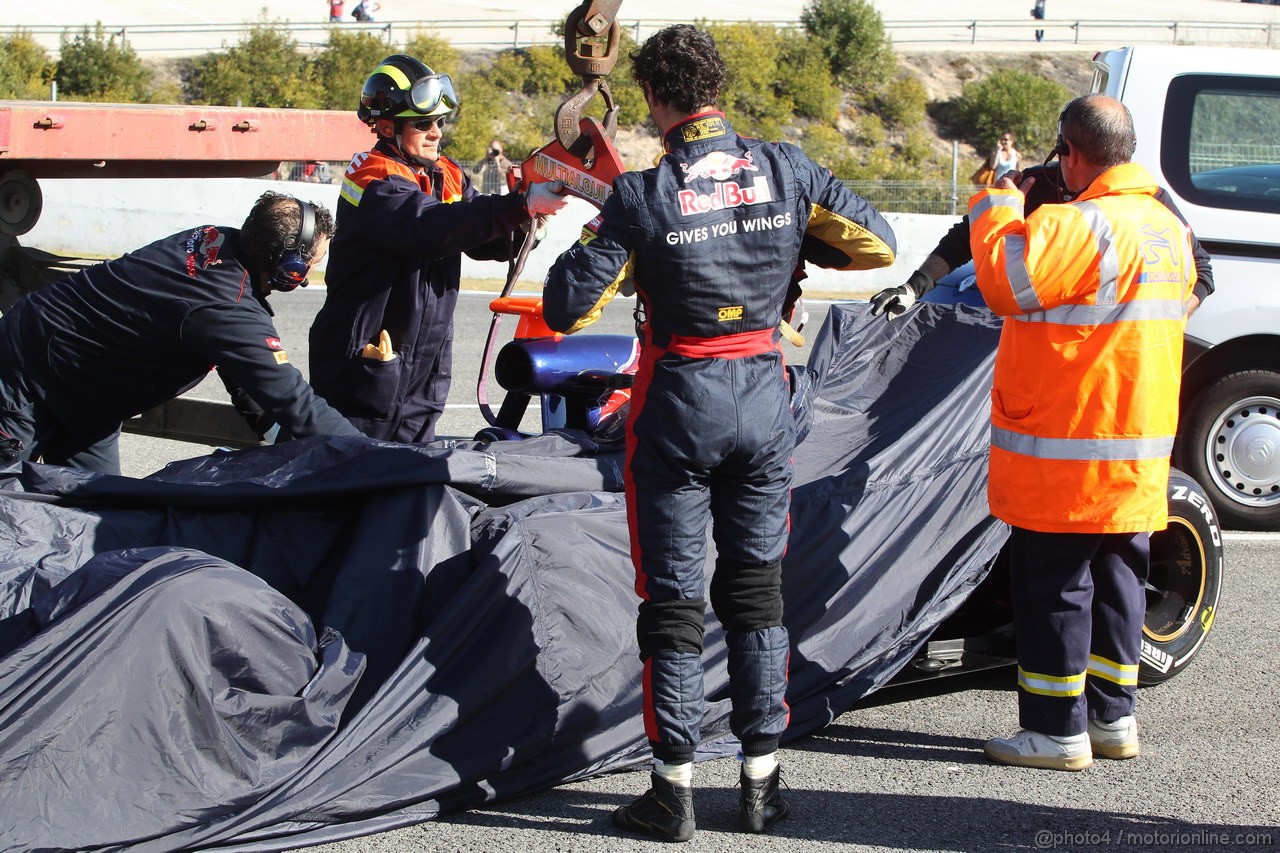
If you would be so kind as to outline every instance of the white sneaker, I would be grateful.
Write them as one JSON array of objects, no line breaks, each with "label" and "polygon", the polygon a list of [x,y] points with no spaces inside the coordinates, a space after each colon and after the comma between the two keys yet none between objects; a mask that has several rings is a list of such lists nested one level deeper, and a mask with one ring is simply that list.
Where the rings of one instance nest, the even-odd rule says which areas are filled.
[{"label": "white sneaker", "polygon": [[1093,752],[1099,756],[1110,759],[1127,759],[1135,757],[1140,754],[1140,747],[1136,719],[1132,714],[1111,722],[1106,722],[1090,719],[1088,723],[1087,733]]},{"label": "white sneaker", "polygon": [[984,746],[985,753],[996,761],[1010,765],[1068,771],[1078,771],[1089,767],[1093,761],[1089,737],[1086,733],[1069,736],[1052,736],[1028,730],[1021,730],[1012,737],[990,739]]}]

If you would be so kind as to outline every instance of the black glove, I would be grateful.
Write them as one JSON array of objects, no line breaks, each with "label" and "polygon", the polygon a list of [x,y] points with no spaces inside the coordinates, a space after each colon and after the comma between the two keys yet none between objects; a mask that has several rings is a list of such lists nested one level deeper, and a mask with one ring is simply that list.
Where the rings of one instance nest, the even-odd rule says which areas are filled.
[{"label": "black glove", "polygon": [[872,316],[878,316],[883,312],[886,320],[891,320],[896,316],[903,313],[915,303],[916,297],[914,292],[907,284],[885,289],[871,297],[870,302]]},{"label": "black glove", "polygon": [[934,284],[923,272],[917,270],[911,274],[907,282],[899,286],[883,290],[873,296],[870,301],[872,316],[879,315],[883,312],[887,320],[891,320],[895,317],[906,312],[922,294],[931,290]]}]

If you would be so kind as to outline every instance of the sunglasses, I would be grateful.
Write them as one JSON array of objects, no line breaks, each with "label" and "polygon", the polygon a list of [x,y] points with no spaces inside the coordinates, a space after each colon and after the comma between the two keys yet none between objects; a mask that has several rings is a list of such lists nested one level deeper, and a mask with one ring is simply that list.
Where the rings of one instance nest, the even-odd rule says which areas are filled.
[{"label": "sunglasses", "polygon": [[439,116],[435,117],[406,122],[416,130],[423,132],[428,131],[437,126],[443,130],[446,125],[448,120],[448,116]]}]

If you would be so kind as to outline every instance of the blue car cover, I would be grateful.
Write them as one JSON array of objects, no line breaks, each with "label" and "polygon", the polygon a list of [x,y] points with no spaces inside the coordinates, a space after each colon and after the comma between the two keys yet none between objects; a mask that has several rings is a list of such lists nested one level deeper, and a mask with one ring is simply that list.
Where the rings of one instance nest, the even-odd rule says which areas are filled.
[{"label": "blue car cover", "polygon": [[[565,431],[521,442],[460,441],[401,446],[360,437],[316,438],[179,462],[139,480],[27,463],[0,469],[0,800],[6,805],[0,849],[279,850],[380,831],[646,761],[632,584],[619,449]],[[792,638],[789,740],[815,731],[889,680],[984,578],[1007,534],[988,514],[985,492],[991,371],[999,323],[986,311],[928,304],[889,324],[861,303],[833,307],[806,366],[792,369],[799,431],[790,541],[784,563],[785,620]],[[707,705],[701,759],[733,754],[720,627],[708,612]]]}]

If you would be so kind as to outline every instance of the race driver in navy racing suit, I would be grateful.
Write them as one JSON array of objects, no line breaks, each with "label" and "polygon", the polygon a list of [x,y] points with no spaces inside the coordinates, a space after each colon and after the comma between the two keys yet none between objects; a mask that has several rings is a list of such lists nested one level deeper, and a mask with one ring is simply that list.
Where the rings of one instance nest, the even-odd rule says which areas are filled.
[{"label": "race driver in navy racing suit", "polygon": [[343,417],[318,398],[288,357],[274,324],[267,296],[273,290],[292,290],[324,256],[335,225],[327,209],[268,191],[259,198],[240,229],[206,224],[169,236],[118,258],[75,273],[21,299],[0,321],[0,460],[36,460],[110,474],[120,474],[118,435],[123,421],[184,393],[216,368],[241,408],[254,414],[260,434],[273,422],[285,437],[359,434]]},{"label": "race driver in navy racing suit", "polygon": [[397,54],[384,59],[365,82],[357,114],[379,134],[373,149],[356,155],[346,170],[337,207],[338,227],[326,273],[327,297],[310,332],[310,374],[314,389],[369,437],[400,442],[430,442],[446,401],[452,377],[453,318],[460,282],[461,252],[480,260],[507,260],[524,235],[516,232],[537,216],[553,214],[567,203],[557,183],[536,184],[526,193],[483,195],[476,192],[463,168],[439,151],[444,127],[460,103],[448,75],[437,74],[414,57]]},{"label": "race driver in navy racing suit", "polygon": [[871,206],[792,145],[764,143],[737,135],[714,105],[725,81],[725,66],[710,35],[689,25],[677,25],[658,32],[633,55],[633,70],[663,140],[664,155],[655,168],[619,175],[600,215],[548,273],[544,298],[545,319],[552,329],[573,333],[597,319],[604,304],[631,278],[642,313],[642,350],[627,423],[626,497],[639,604],[637,635],[643,672],[645,730],[656,759],[649,792],[613,815],[617,826],[664,840],[684,841],[693,836],[692,765],[704,712],[702,656],[706,599],[707,524],[711,525],[717,554],[708,597],[726,633],[732,705],[730,723],[744,753],[739,828],[761,833],[790,811],[779,791],[778,741],[788,722],[786,693],[789,640],[782,616],[781,563],[787,540],[794,425],[778,331],[792,277],[802,259],[829,268],[856,270],[889,266],[897,250],[891,228]]}]

